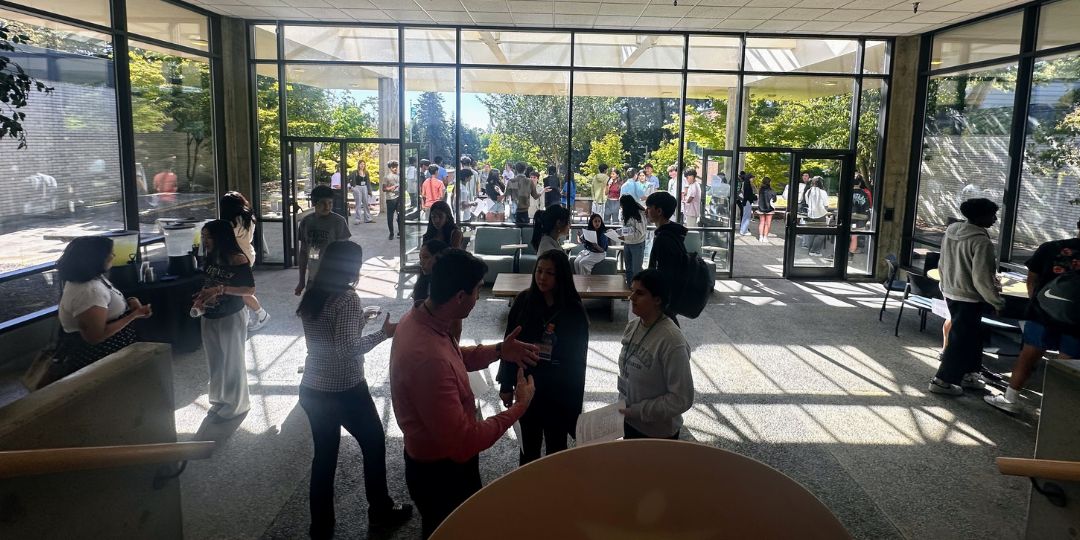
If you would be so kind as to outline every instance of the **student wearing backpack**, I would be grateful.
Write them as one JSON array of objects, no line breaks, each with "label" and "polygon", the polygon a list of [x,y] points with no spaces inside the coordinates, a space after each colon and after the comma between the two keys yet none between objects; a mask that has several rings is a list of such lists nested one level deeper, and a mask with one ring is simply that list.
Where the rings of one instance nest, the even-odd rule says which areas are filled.
[{"label": "student wearing backpack", "polygon": [[[678,283],[678,277],[685,269],[687,254],[685,247],[685,239],[688,231],[686,227],[671,221],[678,202],[670,192],[660,191],[647,196],[645,209],[647,220],[657,226],[651,250],[648,268],[660,271],[664,275]],[[679,291],[673,291],[670,302],[665,303],[669,308],[666,313],[677,326],[678,321],[674,311],[669,306],[678,299]]]},{"label": "student wearing backpack", "polygon": [[941,289],[951,316],[951,326],[939,369],[927,388],[932,393],[956,396],[963,394],[965,388],[979,390],[985,389],[985,380],[981,377],[983,340],[981,319],[986,305],[990,304],[997,313],[1001,311],[1005,304],[996,278],[997,262],[996,250],[987,231],[996,221],[998,205],[988,199],[969,199],[960,205],[960,210],[966,220],[949,225],[942,240],[940,261]]},{"label": "student wearing backpack", "polygon": [[[1077,223],[1078,232],[1077,237],[1047,242],[1041,245],[1026,263],[1028,268],[1027,289],[1030,300],[1024,318],[1023,347],[1012,372],[1007,390],[1004,394],[983,397],[985,401],[995,407],[1011,413],[1020,410],[1019,393],[1030,376],[1036,364],[1048,350],[1057,350],[1063,358],[1080,358],[1080,331],[1055,322],[1039,309],[1039,294],[1057,278],[1070,273],[1080,272],[1080,219]],[[1074,302],[1080,298],[1071,298]]]}]

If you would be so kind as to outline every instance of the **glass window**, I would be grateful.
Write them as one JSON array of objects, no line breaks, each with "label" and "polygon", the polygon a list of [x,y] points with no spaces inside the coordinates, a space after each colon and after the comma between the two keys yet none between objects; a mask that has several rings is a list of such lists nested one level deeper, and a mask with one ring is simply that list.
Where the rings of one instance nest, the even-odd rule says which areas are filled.
[{"label": "glass window", "polygon": [[135,141],[136,168],[146,188],[141,185],[138,206],[141,229],[156,231],[155,221],[159,218],[189,218],[212,219],[216,216],[216,188],[210,71],[208,59],[133,41],[129,50],[132,112]]},{"label": "glass window", "polygon": [[1041,60],[1035,63],[1028,119],[1028,130],[1025,142],[1024,161],[1012,256],[1014,262],[1023,263],[1042,242],[1075,237],[1077,222],[1080,217],[1080,105],[1080,58],[1071,53]]},{"label": "glass window", "polygon": [[[940,245],[941,236],[947,226],[962,217],[959,211],[959,204],[968,198],[983,197],[1002,204],[1009,162],[1008,154],[1017,68],[1016,63],[977,71],[968,71],[930,78],[928,87],[915,231],[917,237],[931,244]],[[991,237],[997,239],[999,225],[990,229]]]},{"label": "glass window", "polygon": [[881,75],[888,74],[889,65],[888,42],[882,41],[866,41],[863,69],[863,74],[874,74]]},{"label": "glass window", "polygon": [[[862,178],[866,188],[870,190],[871,196],[871,206],[879,198],[879,191],[876,186],[877,170],[879,159],[878,150],[881,139],[880,134],[882,113],[886,105],[884,100],[886,85],[883,79],[865,78],[862,84],[860,99],[860,112],[858,126],[858,135],[855,159],[855,172],[856,178]],[[867,219],[857,220],[862,221],[857,228],[861,231],[870,231],[875,230],[875,220],[872,209]]]},{"label": "glass window", "polygon": [[[731,149],[736,139],[735,131],[738,125],[736,118],[739,100],[738,76],[732,75],[690,74],[687,80],[687,99],[685,113],[685,134],[684,169],[693,168],[697,171],[703,194],[701,217],[701,225],[730,227],[731,194],[731,159],[718,155],[714,151]],[[671,124],[677,128],[677,121]]]},{"label": "glass window", "polygon": [[82,0],[75,2],[68,0],[16,0],[16,4],[38,9],[105,26],[110,26],[111,21],[110,6],[110,0]]},{"label": "glass window", "polygon": [[1044,5],[1040,8],[1039,25],[1037,40],[1037,49],[1041,50],[1056,47],[1069,45],[1080,42],[1076,29],[1080,27],[1080,0],[1064,0],[1059,2]]},{"label": "glass window", "polygon": [[187,47],[204,50],[209,50],[209,21],[208,17],[161,0],[126,0],[128,30],[133,33]]},{"label": "glass window", "polygon": [[[53,88],[51,95],[31,90],[26,106],[21,108],[27,147],[19,149],[17,139],[0,139],[0,151],[7,159],[0,172],[3,194],[0,198],[0,243],[6,247],[0,255],[0,273],[56,260],[63,251],[67,237],[97,234],[124,226],[116,105],[111,38],[107,35],[7,11],[0,11],[0,23],[17,26],[31,38],[31,43],[19,46],[17,51],[4,53],[12,62],[21,66],[27,74]],[[32,307],[41,300],[41,289],[6,284],[0,294],[4,300],[0,320],[25,314],[44,306]],[[59,296],[45,294],[51,306]],[[42,277],[35,277],[27,283],[39,283]]]},{"label": "glass window", "polygon": [[397,28],[297,26],[285,26],[284,31],[284,51],[286,60],[327,60],[381,62],[398,62],[398,32]]},{"label": "glass window", "polygon": [[798,76],[754,76],[748,75],[744,77],[745,90],[744,105],[749,106],[746,130],[743,136],[746,145],[800,148],[820,148],[845,149],[849,147],[851,110],[854,93],[854,79],[843,77]]},{"label": "glass window", "polygon": [[[678,118],[681,89],[681,76],[662,73],[584,72],[574,74],[574,110],[573,165],[578,184],[578,200],[589,198],[598,200],[591,180],[598,174],[600,164],[609,165],[608,175],[613,182],[622,185],[635,179],[637,171],[642,171],[647,185],[632,191],[642,200],[655,190],[678,192]],[[613,200],[599,209],[608,223],[619,223],[617,202]],[[579,206],[579,217],[590,209]],[[670,166],[677,167],[670,175],[667,170]],[[651,175],[647,170],[652,165]]]},{"label": "glass window", "polygon": [[430,63],[456,63],[456,30],[452,29],[416,28],[406,28],[404,52],[406,62]]},{"label": "glass window", "polygon": [[754,38],[747,38],[745,67],[746,71],[788,72],[851,73],[855,72],[858,44],[857,40],[839,39]]},{"label": "glass window", "polygon": [[513,32],[490,30],[461,30],[461,62],[465,64],[528,65],[568,66],[570,62],[570,48],[571,38],[569,33],[541,32]]},{"label": "glass window", "polygon": [[1020,47],[1020,39],[1023,22],[1023,12],[1017,12],[976,23],[959,27],[934,35],[930,66],[931,69],[941,69],[1018,54]]},{"label": "glass window", "polygon": [[283,263],[284,256],[281,220],[283,216],[281,170],[281,147],[280,140],[278,78],[277,65],[257,64],[256,69],[257,136],[258,152],[259,204],[259,220],[262,225],[262,238],[265,247],[264,254],[264,262]]},{"label": "glass window", "polygon": [[254,25],[250,27],[253,41],[252,48],[252,54],[255,59],[262,59],[275,60],[278,58],[277,49],[277,25]]},{"label": "glass window", "polygon": [[287,126],[289,134],[294,136],[357,137],[398,137],[398,91],[397,68],[377,66],[331,65],[286,65]]},{"label": "glass window", "polygon": [[684,37],[676,35],[618,34],[604,34],[580,33],[575,35],[575,47],[574,58],[575,66],[590,67],[668,69],[681,69],[683,62]]},{"label": "glass window", "polygon": [[741,41],[739,37],[693,35],[689,37],[688,69],[731,70],[739,69],[741,54]]}]

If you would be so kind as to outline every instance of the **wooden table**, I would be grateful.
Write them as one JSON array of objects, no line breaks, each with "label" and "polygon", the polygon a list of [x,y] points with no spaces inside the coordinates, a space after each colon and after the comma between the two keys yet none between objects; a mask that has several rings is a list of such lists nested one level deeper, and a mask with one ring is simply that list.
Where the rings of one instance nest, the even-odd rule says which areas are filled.
[{"label": "wooden table", "polygon": [[[1004,278],[1002,281],[1002,295],[1008,297],[1028,299],[1027,285],[1026,281]],[[937,267],[926,272],[926,277],[940,282],[940,271]]]},{"label": "wooden table", "polygon": [[505,537],[506,531],[521,531],[518,537],[553,539],[599,538],[603,539],[636,538],[792,538],[845,539],[851,536],[828,508],[803,486],[773,468],[738,454],[706,445],[682,441],[643,439],[588,445],[553,454],[515,470],[487,485],[457,508],[432,535],[433,540],[469,538],[481,540]]},{"label": "wooden table", "polygon": [[[582,299],[605,299],[611,301],[611,316],[614,321],[615,301],[628,298],[630,292],[626,287],[623,275],[573,275],[574,283]],[[510,298],[511,302],[522,291],[527,289],[531,286],[532,274],[516,273],[499,273],[492,289],[493,296],[497,298]]]}]

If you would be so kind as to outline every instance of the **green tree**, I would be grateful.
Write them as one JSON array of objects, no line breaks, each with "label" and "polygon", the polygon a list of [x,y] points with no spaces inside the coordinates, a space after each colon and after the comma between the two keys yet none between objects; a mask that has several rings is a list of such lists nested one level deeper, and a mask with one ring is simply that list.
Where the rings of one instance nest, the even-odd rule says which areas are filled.
[{"label": "green tree", "polygon": [[[17,110],[25,106],[32,90],[49,94],[54,90],[42,82],[30,77],[21,66],[12,62],[8,56],[0,55],[0,101],[4,105],[0,110],[0,139],[8,137],[18,140],[18,149],[26,148],[26,133],[22,126],[26,116],[24,112]],[[16,45],[27,44],[31,38],[19,26],[10,26],[6,23],[0,21],[0,53],[16,51]]]},{"label": "green tree", "polygon": [[421,145],[421,153],[426,155],[427,149],[431,149],[432,155],[453,156],[455,143],[453,136],[452,118],[448,123],[445,113],[441,94],[434,92],[422,92],[412,105],[410,113],[411,123],[411,141]]},{"label": "green tree", "polygon": [[488,138],[485,150],[488,160],[492,163],[494,168],[499,168],[507,162],[524,162],[535,167],[543,163],[543,156],[539,147],[530,141],[510,134],[498,133],[492,133]]},{"label": "green tree", "polygon": [[594,174],[598,171],[598,167],[602,163],[612,167],[622,168],[629,153],[623,149],[622,140],[621,136],[616,133],[609,133],[599,140],[592,140],[590,144],[591,150],[587,160],[581,164],[581,170]]}]

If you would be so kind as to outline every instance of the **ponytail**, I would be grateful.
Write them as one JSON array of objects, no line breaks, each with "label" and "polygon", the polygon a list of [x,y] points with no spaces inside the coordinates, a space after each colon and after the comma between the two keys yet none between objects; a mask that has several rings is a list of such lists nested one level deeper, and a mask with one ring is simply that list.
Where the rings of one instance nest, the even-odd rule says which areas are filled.
[{"label": "ponytail", "polygon": [[570,224],[570,212],[566,207],[559,205],[553,205],[544,210],[539,210],[534,214],[533,223],[533,234],[530,244],[534,249],[538,251],[541,238],[545,235],[551,235],[555,230],[559,223]]},{"label": "ponytail", "polygon": [[545,216],[546,212],[543,210],[537,210],[533,218],[533,229],[532,236],[530,243],[534,250],[537,250],[545,228]]}]

